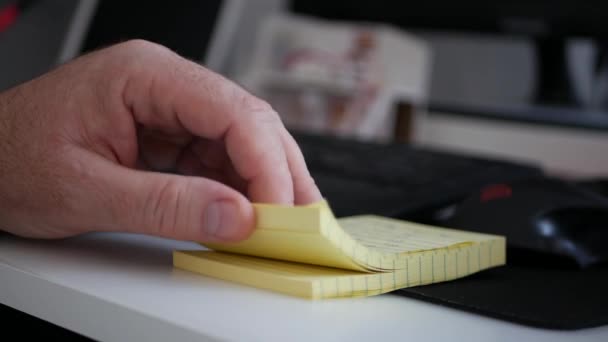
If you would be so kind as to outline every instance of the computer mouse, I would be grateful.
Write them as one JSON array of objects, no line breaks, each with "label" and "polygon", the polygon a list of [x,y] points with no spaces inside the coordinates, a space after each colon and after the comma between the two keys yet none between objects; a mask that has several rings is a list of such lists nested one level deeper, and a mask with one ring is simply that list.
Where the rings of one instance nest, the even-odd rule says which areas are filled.
[{"label": "computer mouse", "polygon": [[556,257],[561,260],[569,260],[580,267],[585,268],[608,261],[608,198],[567,182],[556,179],[536,179],[519,183],[491,185],[482,189],[455,206],[449,215],[444,218],[441,224],[448,227],[501,235],[506,236],[509,253],[522,251],[535,252],[529,255]]}]

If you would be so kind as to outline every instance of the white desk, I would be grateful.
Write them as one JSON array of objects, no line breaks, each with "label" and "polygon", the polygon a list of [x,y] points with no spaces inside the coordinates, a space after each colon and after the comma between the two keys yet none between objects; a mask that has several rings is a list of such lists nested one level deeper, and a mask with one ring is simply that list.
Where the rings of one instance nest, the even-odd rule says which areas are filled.
[{"label": "white desk", "polygon": [[178,248],[197,248],[194,244],[133,235],[109,234],[95,234],[61,241],[38,241],[19,239],[4,235],[0,236],[0,302],[12,307],[95,339],[106,341],[133,341],[270,340],[344,341],[367,340],[376,341],[415,340],[520,341],[608,341],[608,327],[565,332],[536,329],[496,320],[394,295],[385,295],[368,298],[334,300],[313,302],[234,284],[173,269],[171,262],[171,250]]}]

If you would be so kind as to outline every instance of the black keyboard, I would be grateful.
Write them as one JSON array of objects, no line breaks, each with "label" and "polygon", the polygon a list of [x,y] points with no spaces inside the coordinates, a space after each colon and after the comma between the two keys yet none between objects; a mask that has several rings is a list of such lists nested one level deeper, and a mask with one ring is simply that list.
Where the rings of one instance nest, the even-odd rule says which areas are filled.
[{"label": "black keyboard", "polygon": [[328,200],[337,217],[361,214],[373,214],[421,221],[425,221],[424,216],[460,200],[484,186],[497,183],[520,181],[542,176],[541,170],[536,167],[498,160],[485,159],[448,153],[399,143],[391,144],[365,143],[357,140],[292,132],[306,159],[307,164],[323,195]]}]

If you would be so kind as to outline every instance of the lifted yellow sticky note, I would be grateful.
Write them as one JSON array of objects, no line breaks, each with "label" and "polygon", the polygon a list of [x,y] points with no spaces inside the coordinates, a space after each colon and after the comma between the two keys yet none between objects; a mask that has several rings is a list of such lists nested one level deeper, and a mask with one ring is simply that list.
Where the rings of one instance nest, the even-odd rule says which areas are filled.
[{"label": "lifted yellow sticky note", "polygon": [[451,280],[504,264],[506,257],[506,242],[504,237],[424,225],[376,216],[367,215],[336,219],[325,200],[308,206],[284,206],[256,204],[256,230],[249,239],[238,243],[224,244],[205,244],[211,251],[175,251],[173,257],[174,267],[214,277],[297,296],[313,299],[366,296],[379,294],[403,288]]}]

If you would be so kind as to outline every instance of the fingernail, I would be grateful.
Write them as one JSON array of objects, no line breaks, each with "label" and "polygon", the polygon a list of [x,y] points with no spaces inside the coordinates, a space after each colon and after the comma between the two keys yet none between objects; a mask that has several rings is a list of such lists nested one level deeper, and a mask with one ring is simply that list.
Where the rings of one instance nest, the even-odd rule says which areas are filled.
[{"label": "fingernail", "polygon": [[229,240],[235,238],[238,234],[240,228],[238,225],[238,211],[235,205],[229,201],[217,201],[212,203],[207,207],[205,215],[205,226],[204,228],[209,236],[213,236],[221,240]]}]

